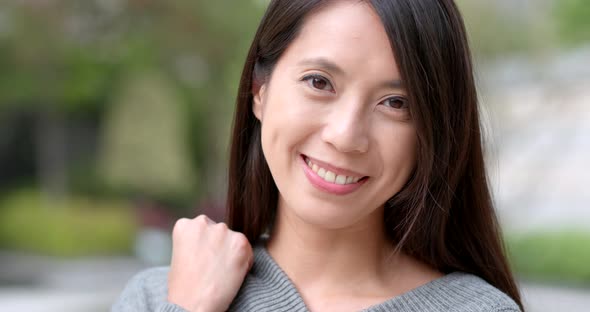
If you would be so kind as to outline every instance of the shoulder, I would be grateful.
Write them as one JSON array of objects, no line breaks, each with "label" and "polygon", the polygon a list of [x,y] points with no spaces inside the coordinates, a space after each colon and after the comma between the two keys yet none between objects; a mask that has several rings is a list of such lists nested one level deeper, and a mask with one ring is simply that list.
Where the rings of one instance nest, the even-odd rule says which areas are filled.
[{"label": "shoulder", "polygon": [[169,311],[182,312],[184,310],[177,306],[168,303],[166,299],[167,297],[167,282],[169,267],[157,267],[144,270],[138,273],[130,279],[120,296],[111,308],[111,312],[152,311]]},{"label": "shoulder", "polygon": [[436,303],[443,303],[448,308],[432,311],[483,312],[515,312],[520,310],[517,304],[507,295],[481,278],[475,275],[459,272],[454,272],[432,282],[416,290],[422,292],[428,299],[430,304],[435,306]]},{"label": "shoulder", "polygon": [[517,312],[521,311],[518,305],[507,295],[484,280],[474,275],[460,272],[454,272],[417,288],[394,299],[380,306],[382,309],[370,310],[373,311],[422,311],[435,312],[442,311],[465,312]]},{"label": "shoulder", "polygon": [[498,312],[503,311],[507,312],[512,311],[520,311],[519,306],[515,303],[513,299],[503,292],[476,275],[459,272],[455,272],[448,275],[441,279],[441,292],[449,294],[450,303],[461,308],[456,311],[483,311]]}]

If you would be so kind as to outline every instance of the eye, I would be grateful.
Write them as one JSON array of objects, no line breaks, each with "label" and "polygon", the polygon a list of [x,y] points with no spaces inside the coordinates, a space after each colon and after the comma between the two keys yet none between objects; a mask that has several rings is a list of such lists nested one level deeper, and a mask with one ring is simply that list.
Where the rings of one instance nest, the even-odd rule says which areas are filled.
[{"label": "eye", "polygon": [[384,106],[399,110],[407,110],[408,108],[408,101],[405,97],[395,96],[397,97],[392,97],[385,99],[387,100],[381,101]]},{"label": "eye", "polygon": [[317,74],[315,74],[311,75],[305,76],[302,80],[307,82],[308,85],[314,89],[320,90],[323,91],[334,92],[333,86],[332,85],[327,78]]}]

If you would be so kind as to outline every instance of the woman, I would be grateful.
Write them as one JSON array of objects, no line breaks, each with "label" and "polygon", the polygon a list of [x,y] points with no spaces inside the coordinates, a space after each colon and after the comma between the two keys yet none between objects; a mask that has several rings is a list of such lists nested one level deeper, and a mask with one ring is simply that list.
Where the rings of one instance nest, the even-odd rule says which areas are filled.
[{"label": "woman", "polygon": [[522,307],[515,282],[506,261],[486,180],[474,82],[464,26],[455,4],[450,0],[381,0],[363,1],[271,0],[248,54],[239,89],[231,149],[228,197],[228,224],[215,224],[204,216],[177,221],[173,234],[173,254],[170,268],[157,268],[140,273],[131,281],[112,310],[121,311],[519,311]]}]

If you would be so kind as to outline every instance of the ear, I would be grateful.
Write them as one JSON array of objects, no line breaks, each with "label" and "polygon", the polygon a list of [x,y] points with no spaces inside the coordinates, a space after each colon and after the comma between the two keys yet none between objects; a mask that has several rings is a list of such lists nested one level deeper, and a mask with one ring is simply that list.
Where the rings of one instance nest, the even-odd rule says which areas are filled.
[{"label": "ear", "polygon": [[254,114],[259,121],[262,121],[264,106],[266,87],[266,83],[263,83],[259,88],[255,88],[258,90],[253,90],[253,102],[252,109]]}]

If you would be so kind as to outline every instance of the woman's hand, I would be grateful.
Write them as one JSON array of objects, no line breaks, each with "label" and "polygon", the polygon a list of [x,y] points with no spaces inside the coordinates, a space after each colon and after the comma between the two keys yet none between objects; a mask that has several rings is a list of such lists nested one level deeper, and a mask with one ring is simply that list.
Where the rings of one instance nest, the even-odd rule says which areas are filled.
[{"label": "woman's hand", "polygon": [[229,230],[225,223],[215,223],[203,214],[193,219],[179,219],[176,223],[173,230],[173,248],[171,264],[168,279],[168,301],[194,312],[199,311],[213,312],[226,311],[236,295],[247,273],[253,262],[253,255],[252,248],[244,234]]}]

